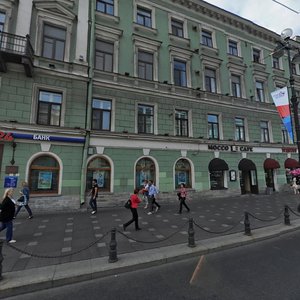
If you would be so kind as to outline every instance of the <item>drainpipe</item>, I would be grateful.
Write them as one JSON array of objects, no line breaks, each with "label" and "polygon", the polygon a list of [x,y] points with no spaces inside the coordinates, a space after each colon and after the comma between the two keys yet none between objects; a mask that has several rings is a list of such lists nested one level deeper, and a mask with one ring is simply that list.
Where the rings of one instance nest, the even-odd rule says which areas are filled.
[{"label": "drainpipe", "polygon": [[95,20],[96,0],[90,0],[89,24],[88,41],[89,42],[88,47],[88,73],[87,94],[86,117],[86,121],[85,128],[86,132],[85,141],[82,158],[81,178],[80,195],[80,205],[82,205],[85,201],[86,180],[87,166],[88,149],[90,142],[91,118],[92,97],[93,93],[93,68],[94,64],[95,34]]}]

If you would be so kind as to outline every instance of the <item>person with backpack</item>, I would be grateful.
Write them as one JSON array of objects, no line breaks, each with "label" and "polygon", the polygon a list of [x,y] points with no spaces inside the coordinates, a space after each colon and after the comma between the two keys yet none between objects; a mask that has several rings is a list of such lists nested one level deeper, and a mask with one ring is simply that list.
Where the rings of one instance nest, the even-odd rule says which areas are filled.
[{"label": "person with backpack", "polygon": [[148,213],[148,215],[150,215],[154,213],[154,205],[156,206],[155,211],[156,212],[162,207],[157,203],[156,198],[157,200],[158,191],[157,187],[154,184],[152,180],[149,180],[148,186],[149,185],[148,189],[148,193],[150,205],[150,209]]},{"label": "person with backpack", "polygon": [[99,188],[97,183],[97,179],[93,179],[92,184],[92,188],[90,194],[91,196],[90,201],[89,203],[92,209],[92,214],[96,214],[97,212],[97,202],[98,192]]},{"label": "person with backpack", "polygon": [[141,230],[138,223],[138,214],[137,210],[138,206],[141,201],[138,196],[139,191],[140,190],[136,188],[134,191],[134,192],[130,197],[130,208],[132,215],[132,219],[127,222],[128,223],[123,224],[123,230],[126,231],[127,225],[128,227],[131,223],[135,222],[135,229],[136,231]]}]

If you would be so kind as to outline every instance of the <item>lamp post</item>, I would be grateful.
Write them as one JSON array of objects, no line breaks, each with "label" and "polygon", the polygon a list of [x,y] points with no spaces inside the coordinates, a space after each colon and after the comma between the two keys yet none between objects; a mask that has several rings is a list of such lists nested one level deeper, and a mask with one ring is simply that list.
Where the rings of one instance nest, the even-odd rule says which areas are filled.
[{"label": "lamp post", "polygon": [[[299,122],[298,107],[299,103],[296,95],[295,84],[295,80],[293,72],[293,63],[300,63],[300,48],[296,47],[297,46],[292,45],[290,41],[293,34],[292,29],[288,28],[283,30],[281,34],[281,41],[279,41],[277,46],[274,51],[272,55],[276,58],[280,58],[284,53],[286,49],[288,57],[289,73],[290,77],[289,78],[289,82],[291,93],[290,101],[293,113],[294,123],[294,128],[295,132],[294,139],[297,145],[298,153],[298,161],[300,164],[300,127]],[[294,51],[296,50],[298,52],[291,58],[291,50]],[[295,137],[296,134],[296,139]]]}]

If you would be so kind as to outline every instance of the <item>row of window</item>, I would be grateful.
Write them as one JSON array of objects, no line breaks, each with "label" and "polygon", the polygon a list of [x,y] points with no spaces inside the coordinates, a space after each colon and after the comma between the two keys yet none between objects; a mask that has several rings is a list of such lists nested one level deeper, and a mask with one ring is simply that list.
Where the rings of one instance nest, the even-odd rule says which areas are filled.
[{"label": "row of window", "polygon": [[[61,126],[62,113],[63,95],[60,93],[51,92],[51,91],[40,90],[39,93],[37,115],[37,123],[43,125]],[[112,115],[114,108],[112,100],[106,99],[98,99],[94,98],[92,102],[92,122],[91,126],[93,130],[110,131],[112,127]],[[137,108],[137,133],[142,134],[155,134],[156,111],[155,106],[138,103]],[[175,109],[174,114],[174,133],[176,136],[187,137],[191,136],[191,112],[183,109]],[[222,128],[220,120],[222,115],[214,114],[207,114],[207,126],[208,130],[207,134],[207,138],[217,140],[223,139]],[[236,117],[234,121],[235,123],[235,128],[234,139],[238,141],[247,141],[249,140],[247,132],[247,123],[244,118]],[[270,122],[262,120],[260,124],[261,137],[260,141],[268,143],[272,141],[270,137]],[[282,124],[282,143],[289,143],[288,133]]]}]

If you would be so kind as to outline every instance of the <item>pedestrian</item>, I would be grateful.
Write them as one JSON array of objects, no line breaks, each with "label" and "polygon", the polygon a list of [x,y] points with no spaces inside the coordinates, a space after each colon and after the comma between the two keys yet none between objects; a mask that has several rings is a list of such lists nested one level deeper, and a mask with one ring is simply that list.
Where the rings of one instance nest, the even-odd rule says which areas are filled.
[{"label": "pedestrian", "polygon": [[0,207],[1,210],[0,215],[0,220],[1,224],[0,225],[0,232],[6,228],[6,241],[9,243],[14,243],[17,241],[12,239],[13,235],[13,220],[15,212],[15,202],[13,198],[13,192],[14,192],[13,188],[9,188],[5,190],[2,201]]},{"label": "pedestrian", "polygon": [[152,180],[149,180],[148,186],[149,184],[148,191],[148,196],[150,204],[150,209],[148,213],[148,215],[150,215],[154,213],[154,205],[156,206],[155,211],[156,212],[162,207],[157,203],[156,198],[157,200],[158,191],[157,187],[154,184]]},{"label": "pedestrian", "polygon": [[137,211],[138,205],[141,201],[138,196],[139,191],[140,190],[136,188],[134,191],[134,193],[130,196],[131,204],[130,211],[131,209],[132,215],[132,219],[127,222],[128,223],[123,224],[123,229],[125,232],[127,225],[128,227],[131,223],[135,222],[135,229],[136,231],[141,230],[141,229],[138,224],[138,213]]},{"label": "pedestrian", "polygon": [[185,201],[187,196],[187,192],[186,187],[184,183],[181,183],[180,186],[180,191],[177,193],[178,197],[178,198],[180,202],[179,214],[183,213],[182,212],[182,206],[186,206],[185,207],[189,213],[190,211],[190,210]]},{"label": "pedestrian", "polygon": [[149,186],[148,184],[148,180],[145,179],[143,182],[142,195],[143,193],[143,200],[145,203],[144,209],[147,209],[149,204],[148,197],[148,190]]},{"label": "pedestrian", "polygon": [[97,200],[99,188],[96,179],[93,179],[92,184],[92,188],[90,194],[91,198],[90,199],[89,205],[90,205],[92,209],[92,213],[90,214],[96,214],[97,212]]},{"label": "pedestrian", "polygon": [[31,210],[28,204],[30,196],[30,193],[29,188],[27,182],[23,181],[22,184],[22,190],[20,191],[21,197],[17,200],[17,204],[18,206],[16,210],[14,218],[16,218],[17,215],[22,208],[23,206],[26,209],[29,215],[29,217],[27,218],[32,219],[33,217],[33,215]]}]

